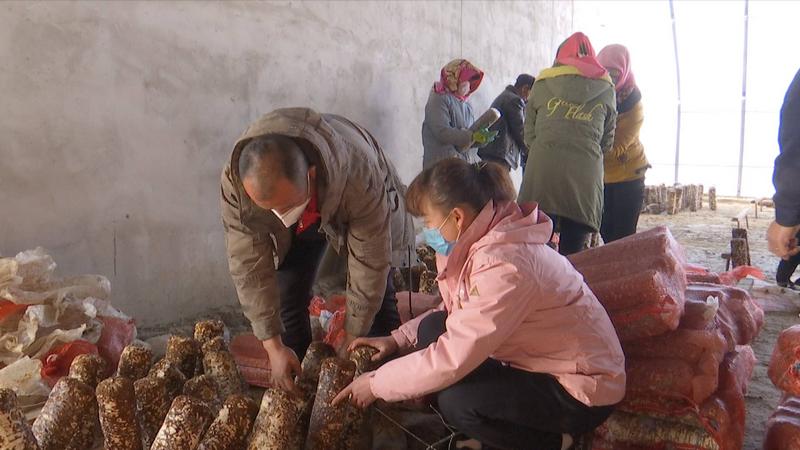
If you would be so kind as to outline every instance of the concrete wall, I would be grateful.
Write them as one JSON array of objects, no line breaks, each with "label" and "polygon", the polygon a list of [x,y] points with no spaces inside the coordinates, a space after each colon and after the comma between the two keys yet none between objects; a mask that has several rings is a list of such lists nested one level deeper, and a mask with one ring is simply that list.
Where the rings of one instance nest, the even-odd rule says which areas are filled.
[{"label": "concrete wall", "polygon": [[111,278],[114,302],[146,325],[192,316],[212,307],[235,304],[235,295],[228,274],[218,209],[219,175],[233,142],[249,121],[274,108],[301,105],[349,116],[373,131],[408,182],[421,168],[420,130],[424,103],[443,63],[462,55],[487,71],[484,84],[471,101],[479,112],[521,71],[534,73],[548,65],[558,43],[571,31],[572,1],[503,2],[495,1],[388,2],[378,1],[329,2],[325,1],[260,3],[118,2],[1,3],[0,13],[0,254],[9,255],[41,244],[55,256],[62,274],[103,273]]}]

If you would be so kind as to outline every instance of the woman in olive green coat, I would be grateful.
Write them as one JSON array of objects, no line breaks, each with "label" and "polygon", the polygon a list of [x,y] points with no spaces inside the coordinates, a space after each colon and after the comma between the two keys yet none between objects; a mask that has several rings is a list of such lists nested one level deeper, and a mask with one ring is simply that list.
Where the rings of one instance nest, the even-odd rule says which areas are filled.
[{"label": "woman in olive green coat", "polygon": [[555,231],[559,233],[559,252],[565,256],[586,249],[590,235],[600,229],[603,206],[603,155],[612,147],[617,113],[614,87],[605,68],[597,61],[589,39],[581,33],[575,33],[560,46],[554,66],[542,71],[537,78],[526,113],[525,128],[525,142],[530,151],[519,197],[520,202],[538,202],[541,209],[553,219]]}]

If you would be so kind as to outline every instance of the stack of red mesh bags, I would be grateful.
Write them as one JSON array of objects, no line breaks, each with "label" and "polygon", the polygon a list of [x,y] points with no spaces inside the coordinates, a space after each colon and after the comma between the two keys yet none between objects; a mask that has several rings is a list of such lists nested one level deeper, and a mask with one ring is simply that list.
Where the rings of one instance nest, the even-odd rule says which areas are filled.
[{"label": "stack of red mesh bags", "polygon": [[603,246],[572,255],[570,259],[608,312],[622,343],[626,359],[627,386],[625,398],[608,421],[595,431],[593,449],[740,449],[743,441],[745,412],[744,395],[755,364],[755,356],[748,344],[754,339],[763,324],[763,312],[744,290],[718,284],[687,282],[685,255],[666,227],[659,227]]},{"label": "stack of red mesh bags", "polygon": [[774,385],[784,393],[777,409],[767,421],[767,431],[764,443],[764,450],[777,450],[800,449],[800,325],[796,325],[782,331],[779,336],[769,364],[768,374]]},{"label": "stack of red mesh bags", "polygon": [[684,308],[684,294],[686,283],[683,252],[666,227],[660,227],[615,242],[570,256],[570,260],[578,271],[582,273],[587,283],[606,309],[622,341],[634,340],[659,335],[677,328]]}]

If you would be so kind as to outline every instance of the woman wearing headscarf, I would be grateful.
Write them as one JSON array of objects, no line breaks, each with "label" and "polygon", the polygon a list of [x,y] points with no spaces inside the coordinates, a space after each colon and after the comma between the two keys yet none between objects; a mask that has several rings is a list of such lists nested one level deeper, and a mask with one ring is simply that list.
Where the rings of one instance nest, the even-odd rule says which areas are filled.
[{"label": "woman wearing headscarf", "polygon": [[484,73],[468,61],[463,59],[457,59],[448,63],[441,71],[440,80],[434,84],[427,101],[422,129],[422,138],[424,150],[423,167],[426,168],[443,159],[454,157],[462,159],[472,163],[480,161],[473,143],[486,144],[496,136],[496,132],[481,130],[474,132],[468,129],[475,121],[472,106],[466,101],[480,86]]},{"label": "woman wearing headscarf", "polygon": [[640,93],[630,66],[630,57],[627,48],[618,44],[612,44],[602,49],[598,55],[598,60],[607,70],[615,85],[617,101],[617,121],[613,146],[611,152],[604,157],[604,205],[601,229],[602,239],[607,243],[635,233],[644,197],[645,173],[649,166],[639,135],[643,120],[643,111]]},{"label": "woman wearing headscarf", "polygon": [[588,37],[579,32],[569,37],[559,48],[553,67],[543,70],[536,79],[532,96],[527,106],[524,138],[529,150],[529,157],[519,196],[519,202],[538,202],[542,211],[553,219],[556,231],[560,233],[559,250],[565,256],[587,248],[590,235],[600,229],[603,206],[603,155],[612,148],[617,113],[613,84],[606,70],[598,61]]}]

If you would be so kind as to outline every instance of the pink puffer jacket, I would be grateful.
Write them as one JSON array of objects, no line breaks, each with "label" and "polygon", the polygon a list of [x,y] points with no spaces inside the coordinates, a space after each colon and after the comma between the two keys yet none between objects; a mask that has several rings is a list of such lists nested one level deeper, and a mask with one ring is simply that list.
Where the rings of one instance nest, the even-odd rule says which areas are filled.
[{"label": "pink puffer jacket", "polygon": [[[573,397],[589,406],[611,405],[621,401],[625,391],[624,357],[617,336],[605,310],[568,260],[546,245],[551,235],[552,221],[534,205],[500,204],[489,202],[460,239],[449,257],[438,256],[439,286],[443,301],[438,309],[447,311],[446,332],[432,346],[387,363],[372,374],[371,387],[374,395],[388,401],[396,401],[418,397],[441,390],[459,381],[489,357],[526,371],[552,374]],[[392,334],[402,351],[413,351],[421,316],[403,325]]]}]

